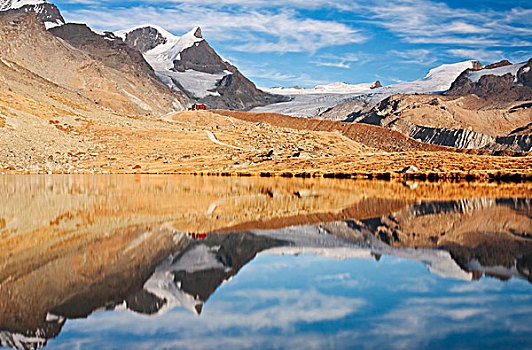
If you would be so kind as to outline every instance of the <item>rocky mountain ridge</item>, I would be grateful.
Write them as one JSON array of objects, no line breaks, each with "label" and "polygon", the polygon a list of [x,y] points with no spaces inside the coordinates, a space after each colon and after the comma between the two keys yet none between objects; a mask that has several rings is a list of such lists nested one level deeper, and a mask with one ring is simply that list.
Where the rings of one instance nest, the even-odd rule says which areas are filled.
[{"label": "rocky mountain ridge", "polygon": [[181,37],[177,37],[161,28],[156,26],[144,26],[127,31],[120,31],[115,34],[122,38],[127,45],[140,51],[154,69],[161,80],[169,87],[183,91],[191,98],[205,104],[210,108],[247,109],[280,101],[281,97],[266,93],[260,90],[234,66],[219,56],[203,37],[200,27],[195,28]]},{"label": "rocky mountain ridge", "polygon": [[[182,109],[195,102],[203,103],[212,108],[245,109],[276,102],[283,98],[261,91],[234,66],[221,58],[203,38],[200,28],[196,28],[182,37],[177,37],[157,26],[145,26],[115,33],[93,30],[85,25],[69,24],[65,26],[65,21],[56,6],[43,0],[3,0],[0,4],[0,12],[32,12],[37,14],[47,29],[72,45],[85,51],[94,58],[108,65],[112,60],[115,67],[120,64],[121,59],[125,59],[131,70],[135,70],[134,65],[129,65],[133,61],[141,70],[136,74],[142,79],[148,80],[147,85],[159,85],[154,81],[154,77],[175,91],[184,106],[171,108],[167,108],[166,112]],[[150,104],[150,98],[146,100],[134,93],[132,98],[141,104]],[[146,69],[145,60],[138,57],[144,55],[151,69]],[[124,41],[131,50],[125,50]],[[101,41],[96,36],[101,36]]]},{"label": "rocky mountain ridge", "polygon": [[387,127],[398,131],[422,142],[458,148],[525,151],[530,151],[532,138],[525,128],[520,127],[532,123],[532,114],[527,104],[520,101],[508,102],[479,97],[475,95],[456,96],[432,95],[395,95],[384,100],[372,108],[364,110],[353,110],[347,120],[359,123],[363,123]]},{"label": "rocky mountain ridge", "polygon": [[33,12],[37,14],[37,15],[45,25],[47,29],[65,24],[65,21],[59,10],[55,5],[43,0],[0,0],[0,11],[14,11]]},{"label": "rocky mountain ridge", "polygon": [[484,67],[478,62],[461,73],[451,85],[448,91],[437,94],[403,94],[391,95],[373,106],[363,97],[342,103],[323,113],[322,118],[333,118],[356,123],[364,123],[387,127],[398,131],[421,142],[458,148],[523,151],[528,152],[532,151],[532,136],[528,127],[532,122],[532,112],[530,108],[532,99],[532,80],[530,73],[532,59],[525,63],[511,64],[507,59]]},{"label": "rocky mountain ridge", "polygon": [[487,66],[481,69],[467,69],[455,80],[446,94],[450,96],[463,96],[469,94],[474,94],[480,97],[492,98],[501,101],[523,101],[532,100],[532,74],[531,70],[532,64],[532,58],[528,62],[517,64],[512,64],[506,60]]}]

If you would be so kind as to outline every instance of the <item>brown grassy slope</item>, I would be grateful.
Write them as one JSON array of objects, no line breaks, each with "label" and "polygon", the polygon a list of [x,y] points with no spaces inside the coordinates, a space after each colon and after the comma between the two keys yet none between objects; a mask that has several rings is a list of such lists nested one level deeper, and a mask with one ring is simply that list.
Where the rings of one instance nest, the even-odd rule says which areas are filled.
[{"label": "brown grassy slope", "polygon": [[[446,149],[441,147],[423,145],[394,132],[377,127],[363,126],[367,133],[354,133],[355,127],[348,125],[337,130],[336,126],[346,123],[318,124],[314,130],[305,129],[304,125],[283,127],[286,116],[280,116],[278,125],[271,124],[263,117],[260,122],[248,121],[222,115],[210,111],[173,113],[158,119],[123,115],[106,110],[81,94],[53,83],[10,61],[0,59],[0,113],[4,122],[0,138],[0,173],[84,172],[133,173],[137,172],[156,173],[246,173],[258,175],[262,172],[283,173],[370,173],[397,172],[409,165],[415,165],[423,172],[446,174],[454,172],[475,172],[482,174],[501,172],[532,174],[531,157],[495,157],[445,152],[402,152],[386,153],[356,141],[357,138],[381,148],[380,139],[389,140],[390,149],[414,148]],[[214,143],[206,132],[211,132],[221,144]],[[353,136],[343,132],[342,128],[353,131]],[[300,123],[306,120],[293,118],[289,120]]]},{"label": "brown grassy slope", "polygon": [[293,117],[279,114],[267,113],[251,113],[234,111],[216,110],[213,112],[232,117],[257,123],[264,122],[274,125],[301,130],[326,131],[336,131],[364,145],[389,152],[424,151],[448,151],[453,148],[421,143],[396,131],[370,125],[347,123],[324,120],[309,119]]}]

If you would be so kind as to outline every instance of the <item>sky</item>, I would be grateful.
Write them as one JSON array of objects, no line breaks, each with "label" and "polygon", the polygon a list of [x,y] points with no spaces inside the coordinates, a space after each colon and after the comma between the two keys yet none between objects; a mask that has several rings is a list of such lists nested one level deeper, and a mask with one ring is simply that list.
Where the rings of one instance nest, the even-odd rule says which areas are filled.
[{"label": "sky", "polygon": [[112,31],[126,29],[145,24],[157,24],[178,36],[200,25],[204,37],[220,55],[238,67],[241,72],[261,87],[292,86],[308,87],[335,82],[364,83],[380,80],[383,85],[419,79],[429,70],[437,65],[475,59],[486,65],[506,58],[515,63],[532,59],[532,0],[454,0],[442,1],[420,0],[341,0],[335,1],[313,0],[164,0],[128,1],[100,0],[51,0],[61,11],[67,22],[87,23],[91,28]]},{"label": "sky", "polygon": [[394,349],[512,348],[517,349],[530,347],[532,327],[532,289],[528,281],[514,278],[506,282],[485,277],[473,282],[445,279],[431,274],[422,263],[383,256],[379,262],[368,259],[351,259],[337,260],[309,255],[272,255],[261,253],[234,276],[219,287],[204,305],[201,316],[179,307],[161,315],[148,317],[128,312],[111,311],[94,313],[87,319],[69,319],[58,337],[50,341],[50,349],[99,349],[103,348],[184,349],[264,348],[329,349],[369,348]]}]

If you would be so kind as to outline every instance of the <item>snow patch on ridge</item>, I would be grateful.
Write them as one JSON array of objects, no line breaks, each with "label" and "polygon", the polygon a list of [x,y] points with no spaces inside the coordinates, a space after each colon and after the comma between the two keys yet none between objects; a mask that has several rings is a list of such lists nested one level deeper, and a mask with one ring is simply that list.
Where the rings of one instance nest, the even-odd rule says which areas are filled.
[{"label": "snow patch on ridge", "polygon": [[468,79],[475,83],[479,81],[482,76],[492,75],[497,76],[503,76],[509,73],[510,74],[515,77],[517,76],[517,73],[521,67],[527,63],[521,63],[519,64],[514,64],[491,69],[484,69],[477,71],[473,72],[467,76]]},{"label": "snow patch on ridge", "polygon": [[57,27],[64,25],[64,23],[60,20],[59,19],[54,22],[49,22],[51,21],[44,22],[44,23],[46,30],[48,30],[52,28]]},{"label": "snow patch on ridge", "polygon": [[184,89],[196,98],[203,98],[207,96],[220,96],[218,92],[214,91],[217,87],[217,83],[226,76],[232,74],[231,72],[227,71],[215,74],[211,74],[192,70],[186,70],[185,72],[181,72],[169,70],[165,70],[164,66],[160,66],[156,63],[147,62],[151,64],[160,80],[166,85],[175,90],[181,90],[175,83],[175,81],[179,83],[183,89]]},{"label": "snow patch on ridge", "polygon": [[337,82],[326,85],[318,85],[312,88],[307,89],[299,88],[285,88],[281,87],[273,88],[261,88],[261,90],[274,94],[285,95],[324,94],[342,94],[357,93],[370,92],[372,87],[374,87],[375,83],[366,83],[358,84],[354,85],[341,82]]},{"label": "snow patch on ridge", "polygon": [[180,53],[205,39],[199,38],[194,35],[199,28],[198,26],[181,37],[178,37],[166,31],[163,32],[159,31],[163,28],[156,28],[152,26],[152,27],[160,32],[166,39],[166,43],[159,45],[145,53],[144,55],[146,59],[152,66],[154,64],[160,67],[165,67],[165,69],[169,69],[173,68],[173,61],[180,59]]},{"label": "snow patch on ridge", "polygon": [[4,11],[12,9],[17,9],[27,5],[38,5],[46,3],[46,0],[0,0],[0,11]]}]

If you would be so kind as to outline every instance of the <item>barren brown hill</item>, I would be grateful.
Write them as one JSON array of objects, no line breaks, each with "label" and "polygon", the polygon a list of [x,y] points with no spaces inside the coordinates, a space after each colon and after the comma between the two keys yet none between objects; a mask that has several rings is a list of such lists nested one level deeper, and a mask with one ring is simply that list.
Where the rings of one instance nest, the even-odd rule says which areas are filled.
[{"label": "barren brown hill", "polygon": [[481,98],[475,95],[456,96],[434,95],[395,95],[386,99],[373,108],[369,113],[355,120],[388,127],[401,120],[421,126],[434,128],[465,129],[491,136],[505,136],[509,134],[515,129],[526,125],[532,122],[532,109],[527,108],[528,104],[522,101],[499,101],[487,98]]},{"label": "barren brown hill", "polygon": [[139,53],[135,56],[125,44],[120,48],[107,43],[105,39],[93,33],[87,28],[85,32],[95,46],[101,45],[108,61],[115,59],[114,65],[102,61],[94,48],[92,53],[85,51],[86,47],[76,48],[45,30],[44,25],[34,13],[2,12],[0,16],[0,57],[6,62],[15,63],[53,83],[81,94],[95,103],[119,113],[128,114],[163,114],[173,110],[183,110],[184,97],[171,90],[161,83]]},{"label": "barren brown hill", "polygon": [[367,125],[352,123],[347,123],[324,120],[309,119],[293,117],[279,114],[267,113],[254,113],[218,110],[214,112],[240,119],[258,123],[267,123],[272,125],[285,127],[300,130],[339,132],[349,138],[364,145],[388,152],[427,151],[451,151],[452,149],[444,147],[421,143],[404,135],[399,132],[392,130],[371,125]]}]

